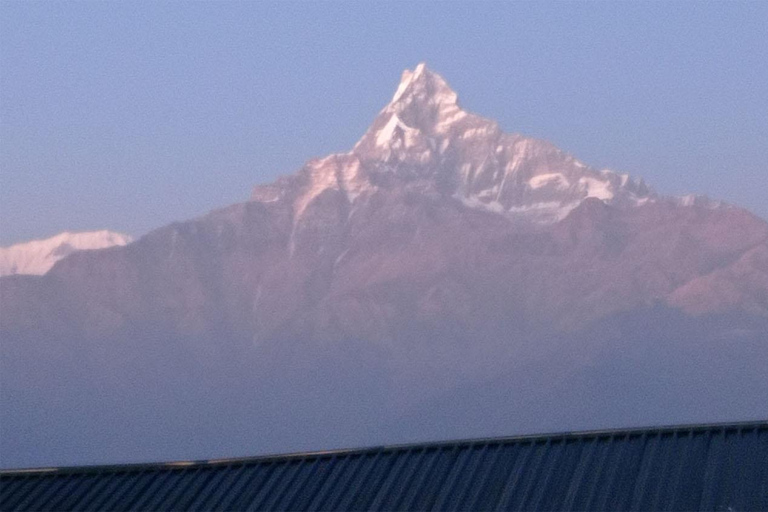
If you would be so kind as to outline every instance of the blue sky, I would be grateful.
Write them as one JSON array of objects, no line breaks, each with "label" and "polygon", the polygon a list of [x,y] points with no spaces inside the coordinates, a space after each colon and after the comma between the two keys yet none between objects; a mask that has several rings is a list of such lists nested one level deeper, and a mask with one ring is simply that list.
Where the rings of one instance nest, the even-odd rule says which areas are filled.
[{"label": "blue sky", "polygon": [[548,139],[585,162],[641,176],[663,194],[703,193],[744,206],[768,219],[768,2],[702,3],[388,3],[41,3],[1,2],[0,11],[0,245],[71,230],[112,229],[139,235],[157,227],[247,199],[253,185],[296,170],[307,159],[350,148],[393,94],[402,71],[424,61],[450,81],[465,108],[498,120],[504,129]]}]

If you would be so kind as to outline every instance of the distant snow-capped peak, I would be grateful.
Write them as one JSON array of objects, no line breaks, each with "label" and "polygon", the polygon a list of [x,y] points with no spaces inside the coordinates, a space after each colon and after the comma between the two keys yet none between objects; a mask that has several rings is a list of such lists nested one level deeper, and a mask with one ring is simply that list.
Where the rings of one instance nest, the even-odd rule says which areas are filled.
[{"label": "distant snow-capped peak", "polygon": [[134,240],[129,235],[105,230],[100,231],[72,233],[64,232],[46,239],[20,243],[7,247],[0,248],[0,276],[18,274],[42,275],[52,268],[55,263],[73,252],[106,248],[114,246],[123,246]]},{"label": "distant snow-capped peak", "polygon": [[[660,199],[643,181],[608,169],[599,170],[585,164],[546,141],[514,133],[504,133],[494,121],[466,111],[460,107],[457,95],[444,79],[421,63],[413,71],[405,69],[395,93],[351,151],[309,161],[297,174],[254,189],[252,200],[268,202],[285,198],[292,202],[297,220],[308,204],[326,190],[343,191],[350,202],[381,187],[418,185],[421,190],[433,189],[443,195],[450,195],[470,207],[493,211],[511,218],[541,223],[559,222],[588,197],[621,207],[633,207]],[[680,204],[695,204],[690,199]]]}]

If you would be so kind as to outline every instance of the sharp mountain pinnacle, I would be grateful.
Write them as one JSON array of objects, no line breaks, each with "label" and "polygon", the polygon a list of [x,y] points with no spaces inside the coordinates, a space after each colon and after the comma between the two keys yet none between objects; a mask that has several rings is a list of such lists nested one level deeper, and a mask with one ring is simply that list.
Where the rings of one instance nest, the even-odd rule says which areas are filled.
[{"label": "sharp mountain pinnacle", "polygon": [[253,195],[254,200],[265,201],[285,197],[293,198],[296,218],[300,217],[308,205],[325,190],[332,189],[344,192],[349,202],[357,201],[384,188],[409,187],[453,197],[471,208],[485,209],[514,219],[546,224],[561,221],[584,200],[590,197],[619,206],[630,207],[656,200],[656,195],[641,183],[624,174],[591,168],[548,142],[513,133],[504,133],[496,122],[462,109],[456,93],[442,76],[420,63],[412,70],[405,70],[391,100],[378,114],[369,128],[350,152],[310,161],[300,173],[302,177],[287,189],[281,185],[257,187]]}]

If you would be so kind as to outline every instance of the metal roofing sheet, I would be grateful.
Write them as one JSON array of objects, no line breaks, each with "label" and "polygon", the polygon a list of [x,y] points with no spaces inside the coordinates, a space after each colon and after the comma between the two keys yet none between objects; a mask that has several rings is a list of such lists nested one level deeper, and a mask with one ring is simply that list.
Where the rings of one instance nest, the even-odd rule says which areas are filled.
[{"label": "metal roofing sheet", "polygon": [[204,462],[70,468],[29,471],[7,471],[0,473],[0,510],[450,510],[768,510],[768,422],[607,431],[452,442]]}]

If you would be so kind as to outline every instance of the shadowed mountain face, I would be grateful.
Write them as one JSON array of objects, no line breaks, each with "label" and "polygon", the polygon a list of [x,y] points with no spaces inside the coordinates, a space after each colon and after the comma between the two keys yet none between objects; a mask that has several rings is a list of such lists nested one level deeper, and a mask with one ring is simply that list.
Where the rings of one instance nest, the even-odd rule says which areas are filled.
[{"label": "shadowed mountain face", "polygon": [[746,211],[703,198],[666,198],[626,175],[591,168],[543,141],[501,132],[495,123],[460,109],[455,94],[440,76],[422,66],[404,73],[397,92],[352,151],[309,162],[295,174],[255,188],[251,201],[156,230],[127,246],[71,254],[43,276],[11,276],[0,279],[2,349],[0,455],[5,466],[197,458],[446,438],[677,422],[738,420],[764,416],[768,373],[768,224]]}]

